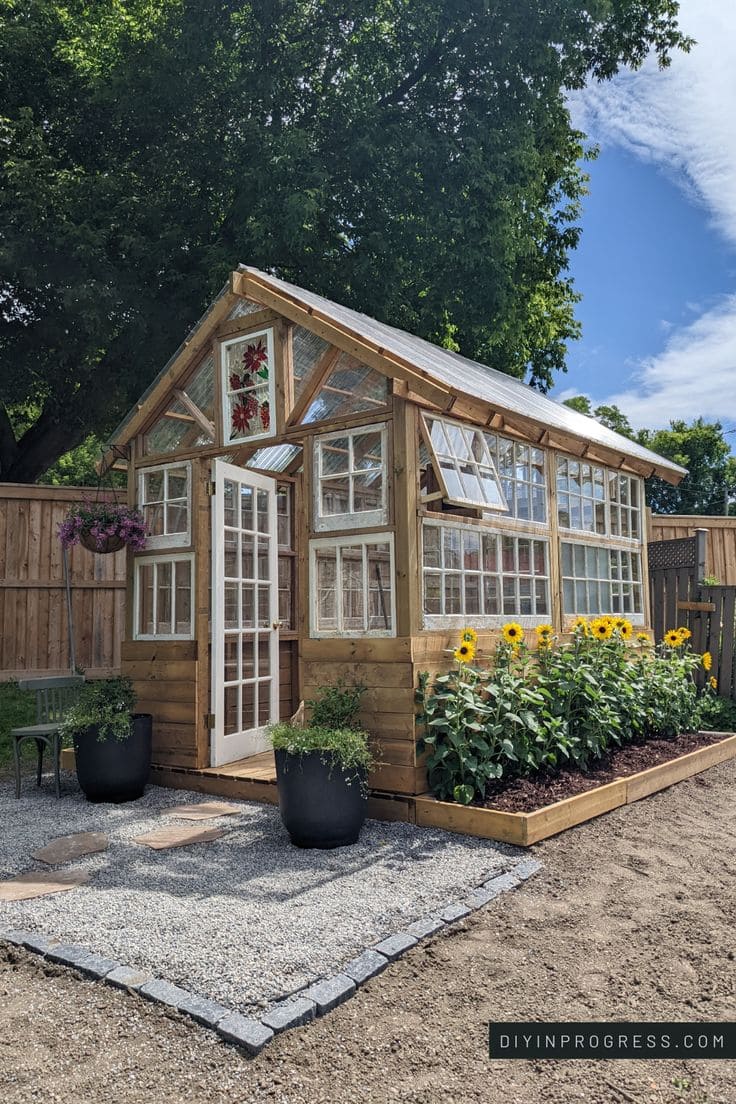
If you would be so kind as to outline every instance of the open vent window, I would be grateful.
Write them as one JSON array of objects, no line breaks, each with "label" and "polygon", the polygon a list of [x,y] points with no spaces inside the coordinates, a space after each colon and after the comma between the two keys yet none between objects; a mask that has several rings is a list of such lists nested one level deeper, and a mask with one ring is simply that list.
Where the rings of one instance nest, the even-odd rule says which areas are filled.
[{"label": "open vent window", "polygon": [[423,434],[441,490],[443,499],[451,504],[507,513],[509,509],[486,437],[482,429],[472,427],[440,417],[423,415]]}]

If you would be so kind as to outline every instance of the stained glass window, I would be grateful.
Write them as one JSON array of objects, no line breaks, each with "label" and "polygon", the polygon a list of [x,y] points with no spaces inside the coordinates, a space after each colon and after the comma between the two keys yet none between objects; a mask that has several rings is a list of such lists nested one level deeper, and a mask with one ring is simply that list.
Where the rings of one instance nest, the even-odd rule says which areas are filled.
[{"label": "stained glass window", "polygon": [[274,375],[273,332],[270,328],[223,342],[223,391],[224,437],[226,441],[241,441],[273,435],[272,418],[274,400]]}]

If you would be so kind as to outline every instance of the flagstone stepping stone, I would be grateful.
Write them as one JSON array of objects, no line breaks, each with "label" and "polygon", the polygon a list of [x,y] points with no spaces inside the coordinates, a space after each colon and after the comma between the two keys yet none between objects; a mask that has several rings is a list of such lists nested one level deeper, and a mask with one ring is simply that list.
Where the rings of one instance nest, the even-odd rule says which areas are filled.
[{"label": "flagstone stepping stone", "polygon": [[0,900],[7,901],[19,901],[67,891],[87,883],[90,878],[89,872],[81,870],[63,872],[56,872],[46,871],[25,873],[4,881],[0,882]]},{"label": "flagstone stepping stone", "polygon": [[165,849],[212,841],[226,834],[226,830],[219,828],[213,828],[205,829],[192,826],[167,826],[133,838],[134,842],[144,845],[156,850]]},{"label": "flagstone stepping stone", "polygon": [[32,857],[49,865],[56,865],[71,861],[88,854],[104,851],[109,847],[109,839],[104,833],[86,832],[82,832],[56,838],[42,848],[32,853]]},{"label": "flagstone stepping stone", "polygon": [[222,816],[233,815],[242,811],[240,807],[224,802],[213,801],[196,804],[186,804],[167,809],[161,809],[161,815],[169,815],[193,821],[211,819]]}]

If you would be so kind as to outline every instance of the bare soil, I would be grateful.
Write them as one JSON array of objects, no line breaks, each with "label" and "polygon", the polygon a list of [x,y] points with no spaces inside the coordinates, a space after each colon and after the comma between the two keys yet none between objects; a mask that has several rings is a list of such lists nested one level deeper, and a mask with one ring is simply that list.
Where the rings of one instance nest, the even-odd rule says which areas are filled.
[{"label": "bare soil", "polygon": [[720,742],[730,734],[711,732],[690,732],[670,738],[637,741],[612,749],[586,771],[573,767],[552,773],[539,774],[532,777],[498,781],[490,784],[483,803],[486,808],[510,812],[532,812],[554,803],[673,760],[701,748]]},{"label": "bare soil", "polygon": [[485,1028],[488,1020],[733,1020],[736,1002],[735,916],[736,886],[734,795],[736,764],[731,761],[670,789],[565,833],[532,849],[546,867],[523,886],[444,934],[415,948],[327,1018],[278,1038],[252,1061],[184,1018],[10,948],[0,949],[0,1100],[5,1104],[240,1104],[247,1101],[275,1101],[284,1104],[436,1104],[568,1104],[580,1101],[586,1104],[735,1104],[736,1063],[700,1060],[548,1061],[488,1061]]}]

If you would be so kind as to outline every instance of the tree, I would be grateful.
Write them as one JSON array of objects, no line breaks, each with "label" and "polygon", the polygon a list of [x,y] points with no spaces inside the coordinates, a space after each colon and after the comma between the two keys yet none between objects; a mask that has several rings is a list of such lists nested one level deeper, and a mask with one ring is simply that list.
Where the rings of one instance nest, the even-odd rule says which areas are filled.
[{"label": "tree", "polygon": [[[678,3],[667,0],[390,0],[344,8],[323,0],[103,0],[94,6],[80,0],[0,0],[1,165],[0,334],[0,480],[31,481],[92,432],[107,433],[139,395],[241,259],[431,339],[450,335],[461,351],[546,389],[563,366],[567,341],[578,333],[566,258],[578,240],[577,207],[586,181],[579,166],[583,136],[571,128],[563,92],[642,62],[650,50],[666,65],[674,49],[690,47],[677,28]],[[38,409],[30,426],[17,412]]]},{"label": "tree", "polygon": [[584,414],[592,416],[603,424],[668,459],[688,469],[688,475],[675,487],[656,477],[645,480],[647,503],[655,514],[724,514],[736,510],[730,500],[736,496],[736,461],[724,436],[722,425],[718,422],[710,423],[699,417],[689,424],[682,420],[671,421],[668,429],[634,431],[624,413],[616,405],[601,405],[594,408],[588,396],[575,396],[565,401],[566,405]]}]

